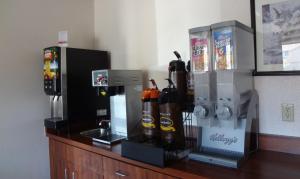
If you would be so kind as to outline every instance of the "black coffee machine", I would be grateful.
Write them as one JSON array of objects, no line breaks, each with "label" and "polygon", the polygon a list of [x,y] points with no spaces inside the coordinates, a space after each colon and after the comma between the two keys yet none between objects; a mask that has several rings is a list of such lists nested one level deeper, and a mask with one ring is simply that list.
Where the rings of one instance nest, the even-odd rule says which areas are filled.
[{"label": "black coffee machine", "polygon": [[88,50],[86,49],[68,48],[53,46],[55,47],[49,47],[44,49],[44,90],[50,99],[51,112],[50,117],[45,119],[44,122],[45,127],[57,130],[62,130],[69,129],[74,132],[98,127],[99,120],[99,116],[97,116],[97,110],[106,107],[109,99],[95,95],[95,90],[91,85],[92,78],[91,75],[93,70],[100,69],[106,69],[110,68],[108,53],[107,51]]}]

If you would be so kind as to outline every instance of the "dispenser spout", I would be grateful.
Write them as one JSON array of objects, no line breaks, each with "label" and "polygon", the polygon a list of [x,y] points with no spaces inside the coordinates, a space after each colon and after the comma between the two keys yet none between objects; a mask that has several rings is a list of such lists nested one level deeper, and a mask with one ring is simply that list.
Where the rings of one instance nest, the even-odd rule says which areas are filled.
[{"label": "dispenser spout", "polygon": [[154,86],[157,91],[158,89],[158,87],[154,79],[151,78],[149,81],[151,81],[152,85]]}]

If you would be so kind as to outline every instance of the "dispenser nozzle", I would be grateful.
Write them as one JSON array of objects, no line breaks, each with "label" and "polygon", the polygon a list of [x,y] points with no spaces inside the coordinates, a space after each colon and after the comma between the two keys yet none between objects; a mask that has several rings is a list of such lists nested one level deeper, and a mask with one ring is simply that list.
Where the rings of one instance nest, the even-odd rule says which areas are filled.
[{"label": "dispenser nozzle", "polygon": [[157,84],[156,84],[155,80],[151,78],[149,81],[151,81],[152,84],[155,88],[156,89],[158,90]]}]

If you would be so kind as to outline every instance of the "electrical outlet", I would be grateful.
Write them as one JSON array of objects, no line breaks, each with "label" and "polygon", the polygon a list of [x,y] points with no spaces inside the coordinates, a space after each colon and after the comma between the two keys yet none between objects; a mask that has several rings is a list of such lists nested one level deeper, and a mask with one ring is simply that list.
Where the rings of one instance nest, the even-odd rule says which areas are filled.
[{"label": "electrical outlet", "polygon": [[282,120],[283,121],[294,122],[294,104],[281,104]]}]

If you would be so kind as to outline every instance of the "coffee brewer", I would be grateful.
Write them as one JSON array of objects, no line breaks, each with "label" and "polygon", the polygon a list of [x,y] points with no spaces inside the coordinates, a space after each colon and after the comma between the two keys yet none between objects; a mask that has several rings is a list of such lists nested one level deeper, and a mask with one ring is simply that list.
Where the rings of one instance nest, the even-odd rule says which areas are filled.
[{"label": "coffee brewer", "polygon": [[103,108],[96,109],[100,120],[100,125],[104,121],[109,123],[108,127],[104,133],[100,130],[102,126],[98,129],[82,132],[81,134],[91,138],[95,141],[107,144],[111,144],[119,141],[123,139],[139,133],[139,129],[142,109],[141,110],[142,103],[141,105],[140,95],[142,91],[142,71],[138,70],[93,70],[92,73],[92,86],[96,87],[98,96],[102,96],[108,98],[107,105]]},{"label": "coffee brewer", "polygon": [[[205,42],[198,39],[204,34],[208,34],[212,31],[212,35],[207,35],[206,39],[212,38],[213,56],[212,60],[203,63],[199,58],[193,61],[193,66],[195,82],[195,100],[198,105],[195,108],[194,112],[199,122],[199,133],[197,146],[197,150],[189,155],[190,159],[229,167],[238,168],[243,160],[247,158],[251,152],[257,150],[258,146],[258,96],[253,86],[252,70],[254,69],[254,41],[252,29],[236,21],[230,21],[212,25],[210,31],[209,27],[190,30],[191,42],[191,51],[193,57],[198,54],[196,44],[202,44]],[[216,78],[197,72],[198,67],[204,69],[210,69],[202,66],[208,62],[212,64]],[[207,98],[212,102],[206,103],[215,107],[211,112],[206,112],[205,105],[201,106],[209,95],[204,93],[216,93],[215,98]],[[210,46],[207,46],[208,52],[205,56],[210,57]]]},{"label": "coffee brewer", "polygon": [[[50,97],[51,116],[43,121],[46,128],[59,129],[57,130],[69,129],[74,131],[88,129],[97,126],[96,121],[97,117],[95,109],[106,105],[105,101],[95,95],[93,87],[90,86],[91,76],[91,71],[97,69],[105,69],[110,68],[110,65],[108,57],[108,52],[103,51],[58,47],[54,46],[55,47],[49,47],[44,49],[44,92]],[[103,101],[100,103],[97,101]]]}]

